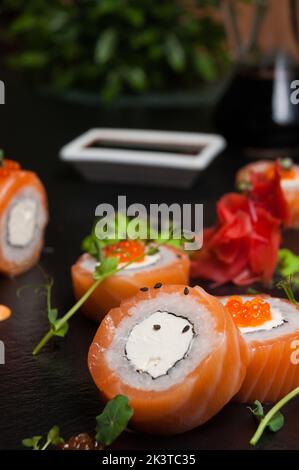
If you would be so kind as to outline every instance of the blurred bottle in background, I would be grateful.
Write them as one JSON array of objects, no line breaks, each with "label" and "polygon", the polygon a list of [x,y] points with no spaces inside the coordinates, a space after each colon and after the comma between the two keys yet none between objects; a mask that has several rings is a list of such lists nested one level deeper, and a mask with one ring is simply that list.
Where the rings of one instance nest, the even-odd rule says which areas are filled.
[{"label": "blurred bottle in background", "polygon": [[254,157],[275,158],[283,153],[292,156],[299,156],[299,104],[292,104],[291,99],[292,90],[291,83],[295,80],[299,80],[299,0],[253,0],[249,2],[244,2],[229,0],[221,0],[223,16],[235,63],[235,69],[233,75],[216,111],[216,125],[230,143],[244,148],[248,154]]}]

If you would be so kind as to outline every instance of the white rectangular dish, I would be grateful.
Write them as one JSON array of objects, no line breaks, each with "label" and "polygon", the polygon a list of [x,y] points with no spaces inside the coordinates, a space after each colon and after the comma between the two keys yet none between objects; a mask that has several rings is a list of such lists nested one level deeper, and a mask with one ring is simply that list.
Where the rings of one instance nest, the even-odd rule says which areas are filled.
[{"label": "white rectangular dish", "polygon": [[198,176],[226,146],[224,138],[219,135],[213,134],[141,130],[97,128],[89,130],[63,147],[60,152],[61,159],[72,164],[86,179],[99,182],[127,183],[174,187],[190,187]]}]

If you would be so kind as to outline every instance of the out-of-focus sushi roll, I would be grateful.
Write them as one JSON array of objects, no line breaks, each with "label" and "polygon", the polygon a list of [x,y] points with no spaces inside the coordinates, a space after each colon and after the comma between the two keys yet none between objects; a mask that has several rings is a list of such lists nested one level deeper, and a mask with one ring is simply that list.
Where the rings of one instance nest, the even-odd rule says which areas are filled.
[{"label": "out-of-focus sushi roll", "polygon": [[225,306],[226,310],[231,314],[240,330],[242,335],[250,349],[250,359],[245,379],[239,392],[235,398],[239,401],[248,403],[257,400],[263,402],[272,402],[277,401],[299,385],[299,365],[292,360],[292,356],[296,342],[299,338],[299,309],[287,300],[265,296],[255,295],[257,296],[240,296],[222,297],[221,301]]},{"label": "out-of-focus sushi roll", "polygon": [[[281,186],[289,208],[290,214],[290,223],[288,224],[290,227],[299,228],[299,166],[294,164],[291,159],[287,158],[278,161],[280,167],[281,181]],[[236,181],[237,187],[245,189],[250,182],[250,176],[252,172],[261,173],[272,179],[275,168],[275,162],[261,160],[261,161],[250,163],[239,170],[236,177]]]},{"label": "out-of-focus sushi roll", "polygon": [[148,432],[164,434],[173,434],[188,431],[205,422],[218,412],[239,390],[245,375],[248,356],[248,351],[231,317],[227,314],[218,299],[208,294],[199,287],[191,288],[184,285],[169,286],[151,289],[121,303],[119,308],[112,309],[102,322],[91,345],[88,358],[89,367],[92,377],[104,398],[108,400],[120,393],[126,395],[134,410],[133,425],[138,429]]},{"label": "out-of-focus sushi roll", "polygon": [[[121,301],[134,295],[144,286],[153,287],[156,283],[161,282],[164,284],[188,284],[190,263],[188,255],[182,250],[176,249],[167,245],[159,246],[159,251],[151,255],[145,255],[143,259],[133,263],[122,271],[108,278],[102,283],[97,288],[91,295],[82,307],[83,312],[90,318],[98,322],[100,322],[105,314],[112,308],[120,305]],[[97,261],[91,255],[84,253],[72,267],[71,272],[74,292],[77,299],[81,298],[83,294],[87,291],[94,281],[93,274]],[[106,255],[117,256],[119,260],[119,266],[145,253],[145,245],[141,241],[135,240],[125,240],[107,247]]]},{"label": "out-of-focus sushi roll", "polygon": [[19,164],[10,160],[2,160],[0,166],[0,272],[5,275],[12,276],[19,274],[27,270],[31,267],[38,261],[43,244],[44,230],[48,219],[47,198],[45,190],[41,182],[35,173],[21,169]]}]

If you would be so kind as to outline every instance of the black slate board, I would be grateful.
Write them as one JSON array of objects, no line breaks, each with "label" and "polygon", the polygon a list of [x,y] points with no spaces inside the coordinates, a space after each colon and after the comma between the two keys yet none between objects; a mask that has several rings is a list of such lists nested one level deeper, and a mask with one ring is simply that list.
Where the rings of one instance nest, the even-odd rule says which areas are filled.
[{"label": "black slate board", "polygon": [[[46,247],[42,256],[41,267],[55,278],[54,303],[62,314],[73,302],[69,268],[80,253],[80,242],[91,226],[96,205],[102,202],[116,203],[117,194],[127,194],[128,204],[136,201],[147,204],[151,202],[204,202],[205,225],[211,224],[214,218],[215,203],[220,194],[232,190],[235,170],[247,161],[231,148],[218,158],[190,191],[154,189],[150,188],[90,184],[82,180],[58,160],[57,154],[60,147],[81,132],[96,125],[187,130],[209,130],[200,110],[143,111],[134,109],[106,110],[92,109],[51,101],[35,95],[17,80],[8,75],[6,83],[6,104],[0,107],[0,146],[6,149],[8,155],[20,161],[23,166],[34,170],[40,175],[48,190],[51,219],[47,232]],[[84,431],[93,431],[95,417],[101,408],[97,391],[88,373],[86,359],[88,348],[97,327],[79,314],[72,320],[70,331],[65,339],[53,341],[38,357],[33,358],[31,354],[33,348],[47,328],[44,297],[27,288],[19,298],[16,289],[28,284],[40,284],[43,276],[37,267],[29,272],[14,280],[0,279],[0,302],[9,305],[14,313],[9,320],[0,324],[0,340],[4,341],[6,350],[6,364],[0,366],[0,392],[1,408],[0,431],[0,449],[20,449],[22,438],[37,434],[45,434],[54,423],[60,426],[65,437]],[[117,449],[249,449],[248,441],[255,428],[255,424],[246,407],[238,404],[229,404],[207,424],[191,432],[173,437],[158,437],[133,433],[124,433],[113,446]],[[299,449],[299,422],[298,418],[299,402],[294,400],[285,410],[286,425],[277,435],[265,435],[259,447],[263,449]],[[286,236],[286,244],[295,250],[299,240],[297,232],[289,232]],[[232,292],[232,288],[223,287],[216,293],[223,294]]]}]

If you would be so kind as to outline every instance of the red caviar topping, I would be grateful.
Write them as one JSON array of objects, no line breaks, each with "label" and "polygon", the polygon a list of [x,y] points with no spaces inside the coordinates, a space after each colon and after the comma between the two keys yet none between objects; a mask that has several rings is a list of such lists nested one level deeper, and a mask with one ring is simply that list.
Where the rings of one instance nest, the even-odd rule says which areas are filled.
[{"label": "red caviar topping", "polygon": [[260,297],[255,297],[251,300],[242,301],[244,300],[241,297],[237,296],[231,296],[227,301],[225,307],[227,311],[231,314],[237,326],[242,327],[251,327],[258,326],[263,324],[267,321],[271,320],[271,315],[270,304]]},{"label": "red caviar topping", "polygon": [[[145,248],[143,243],[137,240],[122,240],[118,242],[104,247],[105,255],[118,258],[119,262],[129,262],[138,257],[144,254]],[[144,256],[138,259],[138,263],[144,260]]]},{"label": "red caviar topping", "polygon": [[13,172],[18,171],[20,170],[20,166],[18,162],[17,162],[13,160],[5,159],[2,161],[2,165],[0,167],[0,177],[4,177],[8,176]]}]

